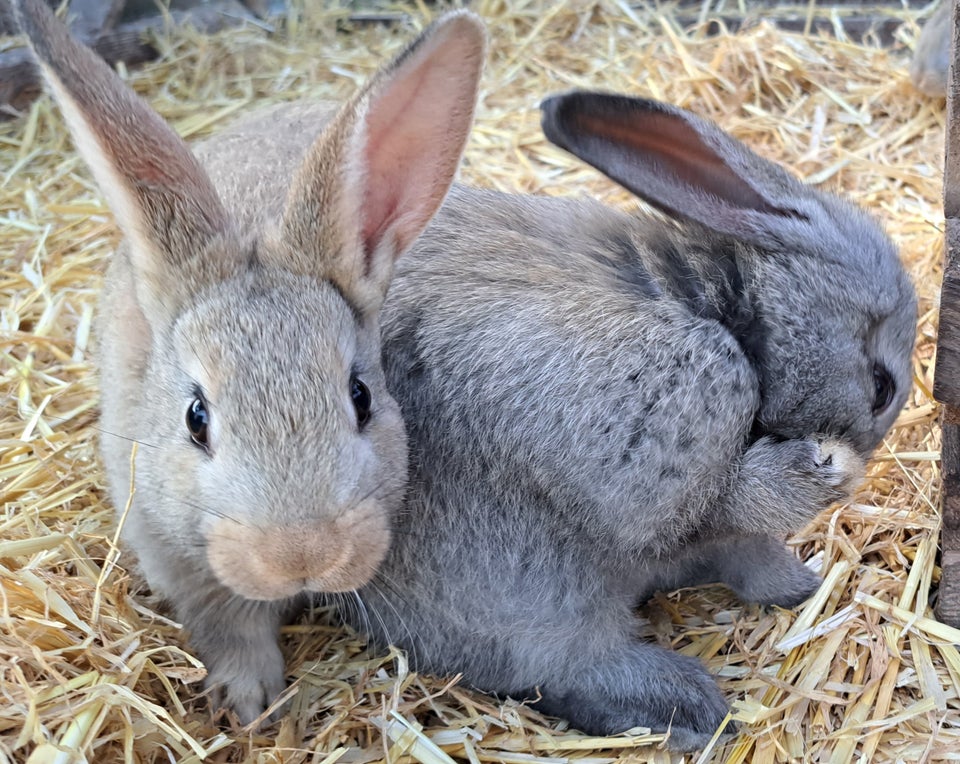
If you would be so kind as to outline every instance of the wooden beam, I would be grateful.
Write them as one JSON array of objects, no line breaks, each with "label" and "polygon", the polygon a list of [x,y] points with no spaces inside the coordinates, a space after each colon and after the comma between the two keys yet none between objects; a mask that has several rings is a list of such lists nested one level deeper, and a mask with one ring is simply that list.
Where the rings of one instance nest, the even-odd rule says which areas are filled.
[{"label": "wooden beam", "polygon": [[[939,402],[960,409],[960,217],[945,217],[944,271],[941,289],[939,327],[937,343],[937,355],[933,390],[934,396]],[[945,198],[949,181],[945,180]],[[960,191],[960,181],[954,191]]]},{"label": "wooden beam", "polygon": [[941,420],[942,430],[941,468],[942,476],[941,578],[936,609],[937,617],[951,625],[960,628],[960,69],[957,65],[956,54],[960,49],[960,2],[953,0],[952,27],[952,49],[947,91],[947,118],[944,189],[945,235],[945,266],[941,294],[937,360],[935,371],[934,395],[943,405]]},{"label": "wooden beam", "polygon": [[957,70],[955,53],[960,50],[960,14],[960,4],[951,0],[943,0],[947,2],[953,2],[952,26],[952,43],[947,93],[947,124],[945,154],[944,197],[944,218],[960,218],[960,91],[960,83]]},{"label": "wooden beam", "polygon": [[126,0],[71,0],[69,7],[69,19],[71,31],[79,39],[85,42],[94,42],[103,34],[114,26],[121,16]]},{"label": "wooden beam", "polygon": [[950,416],[959,413],[951,407],[945,407],[942,422],[943,429],[941,462],[942,468],[943,523],[941,530],[941,578],[936,609],[937,618],[953,626],[960,626],[960,421],[951,421]]}]

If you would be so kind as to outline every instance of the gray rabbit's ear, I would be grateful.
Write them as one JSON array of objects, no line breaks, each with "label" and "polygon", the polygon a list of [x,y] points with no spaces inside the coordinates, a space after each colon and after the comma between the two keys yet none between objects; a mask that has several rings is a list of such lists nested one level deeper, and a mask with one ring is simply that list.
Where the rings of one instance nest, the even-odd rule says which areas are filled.
[{"label": "gray rabbit's ear", "polygon": [[713,230],[766,245],[777,239],[776,231],[787,219],[807,220],[811,201],[804,186],[780,167],[758,156],[714,125],[681,109],[655,101],[612,94],[577,91],[549,98],[541,104],[543,130],[548,140],[581,158],[652,205],[674,217],[691,219]]},{"label": "gray rabbit's ear", "polygon": [[433,24],[346,105],[311,147],[288,195],[280,232],[285,267],[331,279],[359,312],[376,311],[382,303],[396,258],[409,247],[431,219],[450,189],[471,127],[485,50],[485,33],[481,21],[470,12],[449,13]]},{"label": "gray rabbit's ear", "polygon": [[20,24],[31,45],[46,82],[59,105],[81,156],[85,159],[130,245],[130,255],[137,278],[137,298],[150,321],[165,321],[191,292],[200,287],[198,275],[212,264],[198,262],[205,245],[228,229],[228,218],[211,183],[180,137],[92,51],[75,41],[41,0],[15,0],[13,5]]}]

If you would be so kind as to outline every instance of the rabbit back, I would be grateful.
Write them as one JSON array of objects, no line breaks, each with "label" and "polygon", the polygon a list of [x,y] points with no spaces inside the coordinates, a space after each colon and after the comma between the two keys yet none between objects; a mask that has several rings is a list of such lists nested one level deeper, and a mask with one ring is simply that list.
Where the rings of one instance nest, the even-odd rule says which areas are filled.
[{"label": "rabbit back", "polygon": [[[455,186],[442,211],[399,268],[384,310],[384,361],[391,390],[398,399],[425,470],[442,463],[445,478],[430,485],[447,485],[449,472],[463,469],[462,480],[486,480],[489,490],[540,490],[569,517],[538,517],[532,525],[576,523],[584,534],[604,534],[605,507],[637,506],[637,522],[629,538],[605,538],[604,556],[619,543],[625,555],[642,550],[655,556],[667,550],[701,521],[696,515],[705,495],[722,490],[730,464],[742,450],[759,401],[755,374],[736,339],[719,321],[701,316],[682,301],[666,298],[644,263],[643,248],[660,222],[630,216],[587,200],[520,197]],[[514,520],[459,510],[429,523],[481,523],[463,532],[483,536],[497,532],[495,523]],[[471,475],[479,463],[502,471],[502,479]],[[538,513],[543,503],[532,502],[522,513]],[[529,220],[544,221],[533,230]],[[461,240],[469,228],[469,245]]]},{"label": "rabbit back", "polygon": [[310,147],[337,112],[337,104],[324,102],[291,102],[264,108],[238,119],[212,136],[194,145],[192,149],[216,188],[220,197],[240,225],[255,230],[269,222],[279,219],[291,180]]}]

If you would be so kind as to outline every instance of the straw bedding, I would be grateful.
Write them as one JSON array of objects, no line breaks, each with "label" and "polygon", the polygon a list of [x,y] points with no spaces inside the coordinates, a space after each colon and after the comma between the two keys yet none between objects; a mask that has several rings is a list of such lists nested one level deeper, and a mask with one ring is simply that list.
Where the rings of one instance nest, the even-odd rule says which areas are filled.
[{"label": "straw bedding", "polygon": [[[490,21],[493,37],[479,113],[462,171],[464,181],[500,189],[553,194],[587,193],[630,207],[630,196],[543,142],[536,105],[542,95],[579,85],[661,97],[712,118],[766,156],[784,163],[810,182],[845,191],[884,219],[920,292],[914,391],[908,407],[877,453],[855,501],[832,508],[792,540],[798,552],[826,576],[819,593],[795,613],[744,605],[720,586],[659,596],[641,611],[647,637],[704,659],[731,701],[741,732],[688,762],[935,761],[960,759],[960,633],[934,621],[929,602],[938,580],[939,436],[931,393],[941,261],[943,102],[922,97],[909,86],[905,62],[918,30],[908,17],[892,50],[780,32],[766,23],[712,37],[679,31],[669,16],[611,1],[476,0],[473,7]],[[96,455],[98,388],[92,367],[91,320],[105,262],[119,236],[49,100],[41,99],[19,119],[0,126],[0,374],[4,403],[0,424],[0,609],[0,761],[269,761],[355,764],[372,761],[562,762],[671,761],[656,735],[588,739],[525,708],[408,671],[401,653],[369,654],[360,639],[320,612],[285,629],[283,641],[294,692],[290,716],[263,735],[212,721],[201,694],[204,672],[161,605],[149,596],[114,544],[113,518]],[[428,9],[408,5],[404,25],[350,25],[347,11],[326,2],[268,29],[252,26],[206,38],[182,31],[159,41],[163,59],[127,77],[184,136],[197,138],[257,103],[305,97],[342,98],[426,23]]]}]

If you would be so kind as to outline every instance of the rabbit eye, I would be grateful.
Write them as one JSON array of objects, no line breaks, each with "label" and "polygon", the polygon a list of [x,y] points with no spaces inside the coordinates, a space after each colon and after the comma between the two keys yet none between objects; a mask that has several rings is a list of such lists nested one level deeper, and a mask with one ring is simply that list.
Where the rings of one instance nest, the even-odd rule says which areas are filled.
[{"label": "rabbit eye", "polygon": [[208,433],[209,415],[206,408],[206,405],[202,397],[198,395],[191,403],[188,408],[186,414],[186,423],[192,441],[197,445],[205,449],[209,448],[208,439]]},{"label": "rabbit eye", "polygon": [[875,388],[875,399],[872,410],[873,414],[877,415],[886,410],[893,400],[895,388],[895,384],[889,372],[880,364],[875,364],[873,373]]},{"label": "rabbit eye", "polygon": [[356,411],[358,428],[363,429],[370,419],[371,397],[369,390],[365,384],[354,374],[350,380],[350,392],[352,401]]}]

